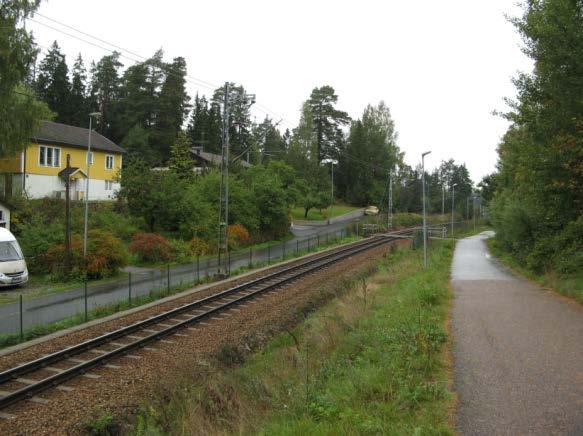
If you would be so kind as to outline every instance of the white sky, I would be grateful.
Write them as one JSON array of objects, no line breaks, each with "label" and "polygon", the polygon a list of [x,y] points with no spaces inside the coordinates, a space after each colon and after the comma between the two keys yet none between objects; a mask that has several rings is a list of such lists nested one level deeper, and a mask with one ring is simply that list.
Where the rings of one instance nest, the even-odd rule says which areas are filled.
[{"label": "white sky", "polygon": [[[416,166],[423,151],[433,150],[426,160],[427,169],[437,166],[442,159],[454,158],[458,163],[466,162],[474,182],[493,171],[496,163],[496,147],[507,126],[505,121],[491,114],[492,110],[505,110],[504,98],[516,95],[510,78],[518,71],[530,71],[533,63],[520,52],[520,38],[503,14],[520,15],[514,0],[417,0],[349,1],[215,0],[209,1],[139,0],[44,0],[37,12],[148,58],[159,48],[164,48],[166,60],[179,55],[187,60],[189,76],[218,86],[228,80],[243,84],[248,91],[256,94],[259,107],[256,113],[258,120],[263,119],[265,108],[279,115],[270,114],[271,118],[284,118],[281,127],[294,127],[299,117],[299,108],[315,86],[332,85],[339,96],[338,107],[358,118],[367,104],[383,100],[390,106],[399,136],[398,142],[409,165]],[[56,38],[71,65],[77,53],[81,52],[88,66],[91,59],[98,59],[108,52],[33,22],[27,22],[41,48],[49,47]],[[189,83],[189,95],[212,93],[207,87],[197,86],[194,80]],[[34,19],[85,39],[90,39],[36,15]],[[133,63],[123,58],[125,66]]]}]

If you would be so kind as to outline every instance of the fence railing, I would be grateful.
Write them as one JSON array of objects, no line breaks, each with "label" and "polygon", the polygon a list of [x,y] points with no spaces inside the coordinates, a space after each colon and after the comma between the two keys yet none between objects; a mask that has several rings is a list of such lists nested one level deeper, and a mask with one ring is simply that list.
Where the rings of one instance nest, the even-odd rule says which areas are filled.
[{"label": "fence railing", "polygon": [[[32,297],[21,294],[17,302],[0,306],[0,335],[12,335],[21,340],[66,326],[80,323],[164,297],[201,283],[209,282],[218,277],[219,268],[217,256],[199,256],[186,263],[169,265],[159,268],[137,268],[126,275],[120,275],[105,282],[96,283],[86,282],[80,283],[78,288],[38,297]],[[230,253],[227,260],[231,275],[250,269],[299,256],[348,238],[366,236],[362,223],[355,223],[345,227],[332,230],[322,230],[305,237],[237,250]],[[61,322],[62,326],[54,325]]]}]

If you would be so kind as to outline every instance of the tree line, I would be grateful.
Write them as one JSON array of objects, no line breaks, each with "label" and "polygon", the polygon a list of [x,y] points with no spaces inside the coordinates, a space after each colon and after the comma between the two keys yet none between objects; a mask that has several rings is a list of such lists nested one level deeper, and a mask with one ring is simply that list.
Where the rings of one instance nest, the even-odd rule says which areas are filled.
[{"label": "tree line", "polygon": [[524,41],[523,51],[535,61],[533,73],[521,73],[513,80],[518,92],[517,100],[509,101],[512,110],[503,115],[512,123],[499,146],[498,171],[480,182],[485,195],[490,201],[490,214],[497,231],[497,237],[503,246],[525,265],[537,271],[556,270],[560,272],[580,272],[583,268],[583,5],[581,1],[563,0],[529,0],[524,6],[523,16],[512,20]]},{"label": "tree line", "polygon": [[[142,62],[123,65],[121,53],[113,52],[86,66],[81,54],[69,65],[57,42],[53,44],[44,57],[35,62],[36,51],[32,37],[16,25],[38,7],[38,2],[8,1],[0,10],[12,17],[11,25],[15,33],[21,35],[22,63],[15,66],[15,80],[11,85],[26,87],[35,105],[51,112],[55,121],[86,128],[89,112],[102,112],[96,129],[126,149],[120,198],[127,202],[134,214],[145,217],[149,229],[179,230],[191,235],[202,230],[185,230],[195,211],[182,198],[191,185],[209,183],[201,181],[209,175],[193,176],[189,150],[193,146],[202,146],[206,151],[220,153],[223,119],[224,88],[220,87],[208,95],[189,96],[187,92],[188,75],[184,57],[165,60],[162,49]],[[314,88],[301,106],[300,120],[296,128],[279,131],[279,121],[267,117],[256,123],[250,114],[255,99],[242,85],[231,82],[229,100],[229,133],[232,156],[263,168],[246,173],[234,167],[234,184],[241,183],[268,205],[273,205],[274,215],[261,211],[274,226],[249,222],[252,228],[277,235],[289,220],[287,211],[293,206],[303,206],[306,215],[311,208],[325,208],[337,199],[359,206],[374,204],[386,209],[389,177],[393,184],[395,211],[421,212],[421,169],[408,166],[404,161],[404,153],[397,144],[397,134],[390,110],[384,102],[367,106],[359,118],[353,119],[338,106],[338,96],[333,87],[326,85]],[[452,185],[456,184],[456,209],[461,215],[464,211],[464,203],[475,192],[467,168],[449,160],[426,177],[430,213],[450,212],[444,203],[451,198]],[[258,190],[260,181],[273,185],[260,196]],[[171,171],[163,172],[152,170],[160,166],[169,166]],[[210,196],[205,209],[212,216]],[[188,197],[201,199],[202,193],[194,194],[194,190]],[[247,203],[249,211],[261,207]],[[208,186],[205,195],[215,190]],[[169,206],[160,208],[166,199]]]}]

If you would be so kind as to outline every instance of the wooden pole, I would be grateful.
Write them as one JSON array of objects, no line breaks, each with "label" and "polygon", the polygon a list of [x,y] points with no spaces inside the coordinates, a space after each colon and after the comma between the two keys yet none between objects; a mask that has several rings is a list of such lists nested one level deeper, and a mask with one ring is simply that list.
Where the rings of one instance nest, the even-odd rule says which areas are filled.
[{"label": "wooden pole", "polygon": [[70,154],[67,154],[66,162],[65,179],[65,245],[64,268],[64,273],[67,278],[70,274],[71,258],[71,233],[70,210],[70,169],[71,167],[70,162],[71,158]]}]

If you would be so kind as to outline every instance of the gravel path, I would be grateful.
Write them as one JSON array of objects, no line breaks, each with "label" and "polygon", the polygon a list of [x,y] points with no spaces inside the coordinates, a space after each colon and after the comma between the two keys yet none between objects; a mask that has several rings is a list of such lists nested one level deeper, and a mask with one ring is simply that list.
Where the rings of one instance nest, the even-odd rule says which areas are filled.
[{"label": "gravel path", "polygon": [[452,324],[454,343],[454,386],[459,398],[455,428],[463,435],[583,435],[583,306],[517,277],[509,273],[490,258],[484,241],[492,232],[485,232],[479,235],[459,241],[455,252],[452,271],[452,283],[455,295]]},{"label": "gravel path", "polygon": [[48,404],[41,404],[30,401],[17,404],[2,412],[14,415],[14,419],[0,419],[0,434],[84,434],[83,424],[108,412],[112,412],[117,416],[131,415],[144,400],[154,395],[163,381],[164,389],[171,392],[172,384],[166,381],[176,379],[178,374],[186,374],[207,358],[209,354],[216,353],[224,343],[241,344],[251,335],[267,334],[275,328],[293,321],[300,308],[312,305],[321,297],[323,290],[330,290],[352,278],[361,271],[365,271],[387,251],[386,245],[350,258],[243,305],[194,328],[169,337],[167,342],[154,342],[150,348],[135,352],[137,358],[123,357],[110,362],[111,368],[100,367],[93,370],[90,375],[98,378],[75,378],[65,385],[74,390],[70,392],[50,390],[43,393],[42,398],[48,400]]}]

